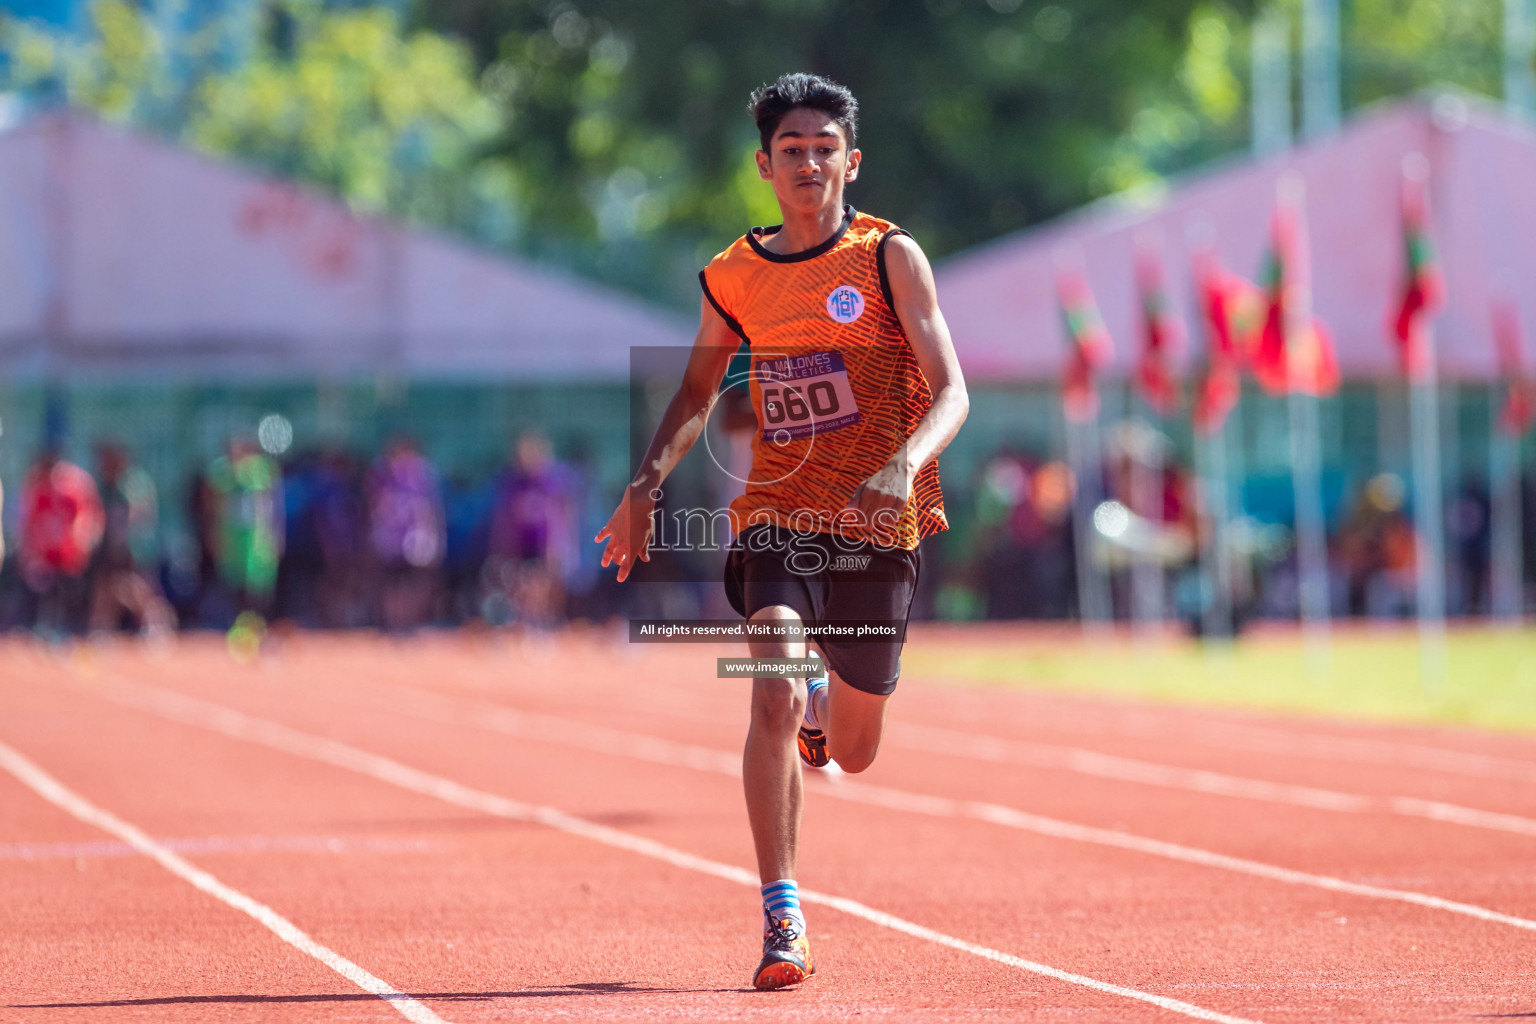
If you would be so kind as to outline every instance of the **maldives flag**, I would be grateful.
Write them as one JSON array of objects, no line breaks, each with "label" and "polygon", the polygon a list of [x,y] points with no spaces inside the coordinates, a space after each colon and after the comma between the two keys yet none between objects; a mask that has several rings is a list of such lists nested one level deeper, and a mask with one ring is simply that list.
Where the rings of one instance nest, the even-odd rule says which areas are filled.
[{"label": "maldives flag", "polygon": [[1424,174],[1405,173],[1402,180],[1401,209],[1405,252],[1404,277],[1401,294],[1390,324],[1391,334],[1398,347],[1404,371],[1412,381],[1421,379],[1429,367],[1429,354],[1426,333],[1423,329],[1424,320],[1440,306],[1444,293],[1443,279],[1436,262],[1429,234],[1427,180]]},{"label": "maldives flag", "polygon": [[1063,380],[1063,403],[1067,417],[1077,423],[1094,419],[1098,413],[1098,399],[1095,383],[1096,371],[1108,363],[1113,355],[1113,343],[1101,319],[1085,277],[1079,271],[1063,272],[1058,275],[1057,284],[1070,350]]},{"label": "maldives flag", "polygon": [[1263,286],[1267,299],[1266,313],[1252,365],[1256,379],[1271,393],[1301,392],[1319,396],[1333,393],[1339,387],[1340,377],[1332,337],[1318,317],[1308,315],[1303,323],[1292,325],[1289,308],[1296,300],[1298,291],[1307,286],[1309,270],[1305,231],[1295,208],[1284,202],[1276,207],[1272,224],[1272,242],[1264,264]]},{"label": "maldives flag", "polygon": [[1507,299],[1495,300],[1493,311],[1493,322],[1499,374],[1505,385],[1505,396],[1499,419],[1499,429],[1511,438],[1522,438],[1536,423],[1536,381],[1525,375],[1523,345],[1517,311],[1513,303]]},{"label": "maldives flag", "polygon": [[1177,400],[1177,393],[1168,364],[1171,354],[1183,340],[1182,326],[1172,313],[1166,298],[1163,270],[1157,255],[1148,249],[1138,253],[1136,270],[1143,314],[1143,351],[1136,377],[1145,400],[1159,415],[1166,415],[1173,410]]},{"label": "maldives flag", "polygon": [[1195,258],[1194,272],[1206,344],[1205,364],[1198,383],[1192,413],[1195,428],[1206,435],[1220,430],[1226,418],[1237,405],[1241,392],[1239,367],[1255,336],[1262,311],[1262,295],[1253,284],[1219,267],[1211,253],[1200,253]]}]

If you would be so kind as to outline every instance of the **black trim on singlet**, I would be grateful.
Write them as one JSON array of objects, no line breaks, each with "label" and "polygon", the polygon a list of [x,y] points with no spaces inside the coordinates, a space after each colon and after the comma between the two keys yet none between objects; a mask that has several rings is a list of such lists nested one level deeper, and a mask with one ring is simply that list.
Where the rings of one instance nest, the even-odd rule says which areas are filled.
[{"label": "black trim on singlet", "polygon": [[713,295],[708,285],[705,270],[701,269],[699,273],[700,284],[704,294],[711,305],[730,328],[744,341],[750,342],[740,323],[722,307]]},{"label": "black trim on singlet", "polygon": [[769,261],[779,263],[793,263],[812,259],[829,251],[842,239],[850,227],[856,215],[854,207],[845,204],[843,218],[839,227],[827,240],[811,248],[794,253],[782,254],[772,252],[762,245],[760,238],[773,235],[782,229],[782,224],[771,227],[754,227],[746,235],[747,241],[756,254]]},{"label": "black trim on singlet", "polygon": [[886,245],[893,236],[902,235],[911,238],[911,233],[896,226],[882,236],[876,248],[876,259],[879,283],[882,294],[888,307],[899,322],[899,317],[896,313],[892,292],[890,286],[886,261]]}]

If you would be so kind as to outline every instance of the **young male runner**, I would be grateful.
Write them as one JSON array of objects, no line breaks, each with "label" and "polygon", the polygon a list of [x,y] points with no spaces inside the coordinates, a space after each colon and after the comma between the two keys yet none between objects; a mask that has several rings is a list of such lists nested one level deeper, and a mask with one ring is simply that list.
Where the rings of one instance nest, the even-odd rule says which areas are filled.
[{"label": "young male runner", "polygon": [[[857,103],[845,87],[810,74],[789,74],[755,91],[750,104],[763,144],[756,157],[760,177],[772,184],[784,219],[782,226],[752,229],[701,271],[701,323],[680,388],[665,412],[639,471],[597,541],[607,540],[602,565],[617,563],[621,582],[648,553],[659,486],[704,430],[732,356],[744,340],[752,354],[751,394],[760,429],[753,437],[753,465],[746,491],[729,508],[736,539],[726,565],[726,587],[733,606],[752,623],[905,625],[919,570],[918,541],[947,527],[935,460],[967,417],[968,398],[926,257],[904,230],[843,205],[844,187],[858,176]],[[800,759],[819,767],[834,759],[845,772],[862,772],[876,758],[887,702],[898,681],[901,639],[875,643],[817,638],[828,673],[813,677],[756,677],[742,775],[763,888],[765,953],[752,982],[762,990],[797,984],[815,972],[795,881],[802,796]],[[753,640],[749,648],[754,658],[805,657],[807,645],[796,639]]]}]

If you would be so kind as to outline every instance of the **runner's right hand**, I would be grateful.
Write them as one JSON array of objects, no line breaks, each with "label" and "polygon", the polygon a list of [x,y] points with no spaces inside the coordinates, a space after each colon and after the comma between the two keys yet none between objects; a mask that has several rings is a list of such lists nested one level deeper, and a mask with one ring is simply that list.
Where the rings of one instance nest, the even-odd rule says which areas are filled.
[{"label": "runner's right hand", "polygon": [[618,581],[623,582],[638,561],[649,561],[648,549],[654,530],[652,515],[656,504],[649,490],[631,485],[625,489],[623,498],[608,522],[593,539],[597,542],[607,541],[601,564],[605,568],[611,564],[618,563]]}]

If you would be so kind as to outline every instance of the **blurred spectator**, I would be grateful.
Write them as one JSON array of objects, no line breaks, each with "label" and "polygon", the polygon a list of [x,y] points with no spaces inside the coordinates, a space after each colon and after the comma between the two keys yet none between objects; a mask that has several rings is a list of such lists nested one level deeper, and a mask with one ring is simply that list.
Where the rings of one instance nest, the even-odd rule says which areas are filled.
[{"label": "blurred spectator", "polygon": [[195,552],[195,568],[189,565],[191,580],[169,588],[180,621],[185,624],[196,623],[203,626],[231,617],[220,614],[210,605],[218,601],[217,533],[218,527],[216,493],[204,468],[193,468],[187,485],[185,510],[194,540]]},{"label": "blurred spectator", "polygon": [[218,575],[242,612],[253,612],[264,619],[271,614],[274,589],[284,541],[280,473],[277,463],[250,441],[242,438],[230,442],[227,454],[213,461],[207,475],[208,495],[205,508],[211,513],[213,527],[211,534]]},{"label": "blurred spectator", "polygon": [[288,459],[283,467],[283,489],[284,547],[278,571],[274,601],[274,615],[307,626],[329,626],[332,609],[319,595],[322,572],[322,558],[316,525],[316,498],[321,487],[322,457],[318,452],[301,451]]},{"label": "blurred spectator", "polygon": [[1382,473],[1372,478],[1365,486],[1338,534],[1334,545],[1346,580],[1347,612],[1378,617],[1395,617],[1411,614],[1415,598],[1415,539],[1413,527],[1403,510],[1405,492],[1403,481],[1394,474]]},{"label": "blurred spectator", "polygon": [[343,450],[332,450],[322,456],[314,478],[308,521],[318,553],[319,569],[316,594],[321,623],[330,628],[362,626],[368,619],[369,611],[365,582],[368,554],[367,538],[368,512],[356,460]]},{"label": "blurred spectator", "polygon": [[439,571],[445,552],[445,525],[441,488],[436,470],[410,439],[396,439],[373,467],[369,487],[371,548],[380,574],[377,590],[380,623],[391,631],[414,628],[428,619],[438,593]]},{"label": "blurred spectator", "polygon": [[1486,482],[1469,476],[1463,482],[1459,493],[1452,499],[1446,512],[1446,528],[1448,548],[1447,604],[1449,612],[1454,615],[1489,612],[1491,549],[1491,509]]},{"label": "blurred spectator", "polygon": [[974,577],[987,618],[1063,618],[1075,613],[1075,581],[1071,510],[1075,484],[1070,470],[1060,462],[1042,462],[1030,454],[999,453],[984,466],[977,490],[976,513],[977,527]]},{"label": "blurred spectator", "polygon": [[490,588],[509,600],[512,612],[522,621],[542,628],[564,618],[564,572],[574,553],[576,511],[573,498],[574,487],[570,471],[553,457],[548,441],[541,434],[530,432],[520,435],[513,448],[511,463],[497,478],[492,514],[487,567]]},{"label": "blurred spectator", "polygon": [[56,450],[45,448],[27,474],[22,491],[19,564],[24,581],[36,600],[35,626],[45,632],[60,634],[74,631],[83,619],[87,594],[86,571],[103,530],[103,511],[96,485],[86,471],[60,458]]},{"label": "blurred spectator", "polygon": [[448,617],[452,621],[461,622],[487,617],[483,603],[482,571],[487,564],[490,521],[494,499],[494,481],[473,481],[461,475],[450,479],[444,490],[445,536],[445,555],[442,570]]},{"label": "blurred spectator", "polygon": [[103,444],[98,447],[98,467],[103,520],[101,540],[91,566],[91,595],[90,628],[94,631],[113,631],[119,628],[125,615],[147,636],[165,636],[175,627],[175,616],[153,576],[158,560],[158,508],[155,486],[146,472],[130,464],[126,451],[119,445]]}]

